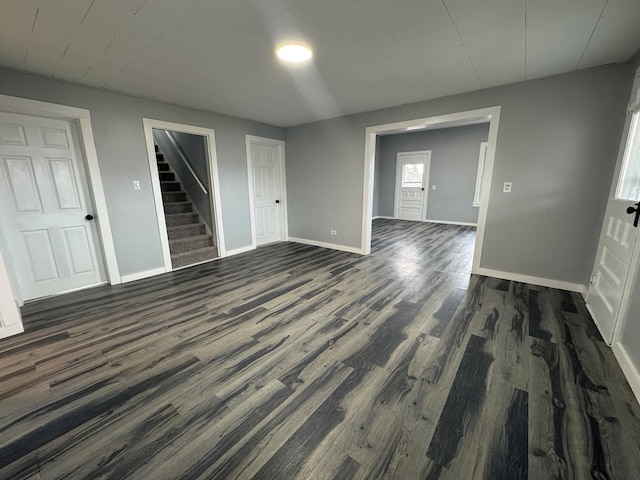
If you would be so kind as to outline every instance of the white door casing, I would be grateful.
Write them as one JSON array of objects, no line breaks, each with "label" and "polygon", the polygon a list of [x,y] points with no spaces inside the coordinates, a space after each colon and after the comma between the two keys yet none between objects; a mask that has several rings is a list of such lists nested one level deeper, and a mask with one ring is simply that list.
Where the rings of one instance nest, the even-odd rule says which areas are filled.
[{"label": "white door casing", "polygon": [[247,135],[247,153],[252,233],[252,241],[254,246],[286,240],[288,236],[287,230],[284,151],[284,141],[269,139]]},{"label": "white door casing", "polygon": [[[224,235],[224,230],[216,145],[214,130],[207,128],[147,118],[143,118],[143,123],[152,187],[164,261],[164,272],[169,272],[173,269],[171,259],[164,209],[153,136],[153,129],[165,130],[202,136],[204,140],[209,162],[207,166],[210,197],[218,251],[220,259],[226,257],[227,253]],[[163,272],[152,271],[139,275],[133,276],[132,280],[146,277]]]},{"label": "white door casing", "polygon": [[426,188],[429,184],[430,159],[431,151],[416,151],[414,152],[398,152],[397,157],[396,180],[396,190],[394,210],[396,218],[405,220],[422,221],[425,219],[428,192]]},{"label": "white door casing", "polygon": [[5,253],[9,256],[24,300],[32,299],[65,292],[105,282],[106,280],[95,222],[85,219],[86,215],[95,216],[75,127],[70,121],[5,113],[0,113],[0,212],[4,231]]}]

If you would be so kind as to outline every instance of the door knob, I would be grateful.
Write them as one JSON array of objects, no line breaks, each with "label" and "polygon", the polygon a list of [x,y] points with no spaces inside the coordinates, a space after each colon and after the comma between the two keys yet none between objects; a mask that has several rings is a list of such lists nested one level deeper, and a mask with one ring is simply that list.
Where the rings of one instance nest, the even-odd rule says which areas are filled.
[{"label": "door knob", "polygon": [[629,206],[626,210],[627,214],[631,214],[635,213],[635,218],[633,224],[635,228],[636,226],[637,228],[640,217],[640,202],[639,202],[635,204],[635,209],[633,206]]},{"label": "door knob", "polygon": [[275,203],[278,204],[280,203],[280,200],[275,200]]},{"label": "door knob", "polygon": [[94,219],[94,216],[90,214],[87,214],[85,217],[86,220],[90,221]]}]

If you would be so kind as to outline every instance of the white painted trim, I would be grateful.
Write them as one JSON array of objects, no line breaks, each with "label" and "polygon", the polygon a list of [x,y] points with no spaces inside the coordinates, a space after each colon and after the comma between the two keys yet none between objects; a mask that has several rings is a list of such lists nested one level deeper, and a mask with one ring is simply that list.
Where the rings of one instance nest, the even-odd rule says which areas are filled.
[{"label": "white painted trim", "polygon": [[373,217],[372,220],[379,219],[396,219],[396,217],[390,216],[383,216],[380,215]]},{"label": "white painted trim", "polygon": [[293,237],[289,237],[289,241],[291,242],[314,246],[324,248],[352,253],[357,254],[363,254],[363,252],[360,248],[346,246],[342,245],[311,240]]},{"label": "white painted trim", "polygon": [[106,201],[103,183],[100,172],[92,127],[91,122],[89,118],[78,118],[81,147],[83,148],[89,174],[89,186],[92,197],[92,202],[96,213],[95,218],[99,236],[101,240],[105,266],[107,275],[109,282],[113,285],[121,283],[121,278],[117,261],[116,253]]},{"label": "white painted trim", "polygon": [[537,277],[508,272],[482,268],[474,269],[471,270],[473,274],[486,276],[535,285],[563,290],[580,293],[584,290],[585,286],[581,284],[562,281],[540,277]]},{"label": "white painted trim", "polygon": [[424,222],[427,223],[443,224],[450,225],[468,226],[473,227],[477,227],[477,223],[466,222],[452,221],[437,220],[425,219]]},{"label": "white painted trim", "polygon": [[[0,111],[43,117],[63,119],[74,123],[78,128],[79,142],[84,155],[83,160],[86,164],[86,171],[89,191],[91,195],[94,208],[97,228],[100,241],[100,251],[103,257],[107,278],[112,285],[121,283],[121,277],[119,271],[109,216],[92,128],[90,111],[86,109],[73,107],[6,95],[0,95]],[[24,304],[22,294],[9,289],[8,293],[13,298],[18,299],[20,305]],[[3,264],[2,270],[6,270]]]},{"label": "white painted trim", "polygon": [[148,157],[154,200],[163,256],[164,267],[166,272],[173,271],[171,258],[161,189],[153,139],[153,128],[197,135],[204,137],[209,160],[207,168],[210,183],[209,187],[212,212],[218,251],[221,258],[227,255],[225,245],[219,182],[219,174],[214,129],[147,118],[142,118]]},{"label": "white painted trim", "polygon": [[640,374],[631,360],[623,345],[619,342],[613,342],[612,349],[614,354],[638,402],[640,403]]},{"label": "white painted trim", "polygon": [[127,283],[142,279],[148,278],[154,276],[166,273],[165,267],[160,267],[158,268],[126,275],[122,275],[122,283]]},{"label": "white painted trim", "polygon": [[485,174],[483,178],[481,190],[481,203],[479,213],[473,264],[475,270],[480,268],[490,193],[490,187],[492,178],[501,106],[495,106],[486,108],[398,122],[367,127],[365,131],[365,144],[364,167],[361,251],[365,254],[369,254],[371,250],[371,225],[372,217],[376,135],[386,133],[397,133],[413,126],[424,126],[424,129],[442,128],[487,122],[490,124],[488,139],[487,154],[485,162]]},{"label": "white painted trim", "polygon": [[256,249],[255,245],[248,245],[250,246],[241,247],[236,249],[230,250],[227,251],[227,257],[237,255],[251,251],[252,251]]},{"label": "white painted trim", "polygon": [[5,327],[0,328],[0,339],[5,338],[22,333],[24,332],[24,328],[22,322],[20,322],[20,323]]},{"label": "white painted trim", "polygon": [[247,174],[249,194],[249,199],[252,245],[255,249],[257,246],[257,239],[255,223],[255,204],[252,173],[251,145],[255,143],[263,144],[278,148],[280,165],[280,191],[281,213],[281,237],[280,241],[288,241],[288,212],[287,203],[286,180],[285,142],[281,140],[274,139],[245,134],[245,142],[247,162]]},{"label": "white painted trim", "polygon": [[0,338],[5,338],[20,333],[24,331],[22,321],[21,314],[15,299],[13,297],[7,269],[6,268],[1,255],[0,256]]},{"label": "white painted trim", "polygon": [[480,146],[476,179],[474,190],[474,198],[472,202],[472,207],[479,207],[481,202],[480,203],[481,189],[481,183],[482,177],[484,173],[484,167],[486,155],[487,147],[487,142],[481,142]]}]

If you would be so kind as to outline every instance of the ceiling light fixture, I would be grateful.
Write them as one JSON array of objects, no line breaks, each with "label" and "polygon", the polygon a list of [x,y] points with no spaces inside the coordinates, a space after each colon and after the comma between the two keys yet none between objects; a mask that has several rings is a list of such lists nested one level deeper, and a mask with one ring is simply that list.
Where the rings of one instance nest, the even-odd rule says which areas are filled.
[{"label": "ceiling light fixture", "polygon": [[277,56],[281,59],[288,62],[297,63],[303,62],[309,60],[313,55],[312,51],[308,48],[302,45],[294,44],[289,44],[278,48],[277,52]]}]

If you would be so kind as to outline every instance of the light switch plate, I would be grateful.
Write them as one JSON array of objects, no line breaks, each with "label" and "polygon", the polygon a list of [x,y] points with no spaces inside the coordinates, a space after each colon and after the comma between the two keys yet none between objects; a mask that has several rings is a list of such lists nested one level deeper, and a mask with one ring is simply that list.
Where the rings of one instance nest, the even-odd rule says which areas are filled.
[{"label": "light switch plate", "polygon": [[133,190],[141,190],[140,181],[138,180],[133,180],[132,182]]},{"label": "light switch plate", "polygon": [[504,182],[503,187],[503,193],[511,193],[512,191],[512,182]]}]

